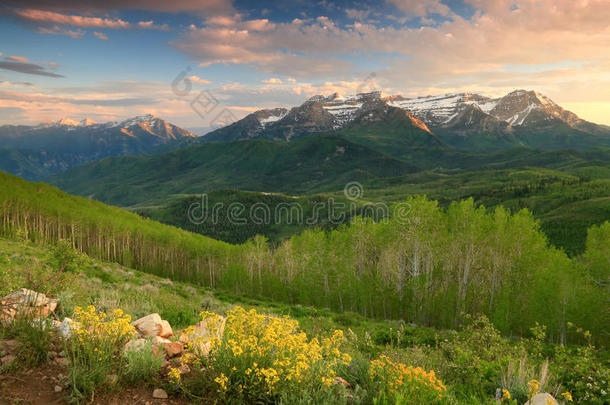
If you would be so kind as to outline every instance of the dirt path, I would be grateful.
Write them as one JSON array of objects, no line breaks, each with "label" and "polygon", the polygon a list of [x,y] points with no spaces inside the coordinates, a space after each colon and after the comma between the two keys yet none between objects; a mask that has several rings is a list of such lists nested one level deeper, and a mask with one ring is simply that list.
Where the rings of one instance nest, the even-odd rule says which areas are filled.
[{"label": "dirt path", "polygon": [[[70,405],[67,398],[68,394],[65,389],[60,392],[55,392],[55,388],[62,376],[66,375],[66,370],[54,365],[49,365],[44,367],[18,372],[13,375],[0,374],[0,405]],[[124,388],[119,391],[106,394],[94,400],[93,405],[184,405],[192,403],[184,398],[173,398],[162,400],[152,398],[153,387],[137,387],[135,388]]]}]

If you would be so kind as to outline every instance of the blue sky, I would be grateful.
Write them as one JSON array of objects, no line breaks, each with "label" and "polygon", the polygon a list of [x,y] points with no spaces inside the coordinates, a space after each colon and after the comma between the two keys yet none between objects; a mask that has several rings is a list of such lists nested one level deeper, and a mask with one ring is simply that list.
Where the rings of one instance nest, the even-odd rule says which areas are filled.
[{"label": "blue sky", "polygon": [[[564,0],[392,0],[373,2],[347,1],[278,1],[184,0],[167,1],[8,0],[0,8],[0,123],[35,123],[67,117],[75,119],[90,118],[97,121],[114,120],[151,112],[187,128],[209,126],[212,118],[193,113],[190,103],[202,90],[218,100],[219,108],[227,108],[236,118],[260,108],[295,105],[316,94],[350,94],[364,87],[381,89],[384,93],[414,96],[461,91],[479,92],[488,95],[500,95],[517,88],[533,89],[546,94],[561,105],[592,121],[610,124],[610,27],[610,7],[605,0],[576,2]],[[188,67],[191,91],[184,96],[172,91],[171,82]]]}]

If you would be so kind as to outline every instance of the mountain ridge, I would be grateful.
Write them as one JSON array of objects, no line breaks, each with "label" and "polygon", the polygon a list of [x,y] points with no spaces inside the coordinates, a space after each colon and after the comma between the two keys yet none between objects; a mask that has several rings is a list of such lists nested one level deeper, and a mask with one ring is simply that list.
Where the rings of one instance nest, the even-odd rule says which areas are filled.
[{"label": "mountain ridge", "polygon": [[[549,149],[577,148],[582,149],[598,146],[610,146],[610,131],[608,127],[589,122],[566,110],[539,92],[529,90],[515,90],[502,97],[492,98],[474,93],[448,93],[444,95],[407,98],[400,95],[382,96],[380,91],[344,96],[335,93],[328,96],[320,95],[313,96],[300,105],[289,109],[259,110],[230,125],[211,132],[201,137],[200,142],[232,141],[239,139],[250,139],[291,140],[317,133],[337,131],[355,125],[356,119],[374,107],[378,112],[389,107],[407,112],[410,122],[405,125],[414,125],[432,134],[449,146],[481,150],[489,150],[522,146],[544,147],[545,140],[549,139]],[[563,138],[559,139],[548,132],[556,129]],[[258,117],[273,116],[273,120],[264,122]],[[538,131],[543,135],[537,140]]]},{"label": "mountain ridge", "polygon": [[147,114],[120,121],[97,123],[87,118],[78,121],[67,118],[34,126],[14,125],[0,126],[0,138],[2,153],[8,159],[0,161],[0,168],[30,179],[39,179],[77,165],[110,156],[150,153],[155,147],[184,139],[195,139],[196,135],[192,133],[151,114]]}]

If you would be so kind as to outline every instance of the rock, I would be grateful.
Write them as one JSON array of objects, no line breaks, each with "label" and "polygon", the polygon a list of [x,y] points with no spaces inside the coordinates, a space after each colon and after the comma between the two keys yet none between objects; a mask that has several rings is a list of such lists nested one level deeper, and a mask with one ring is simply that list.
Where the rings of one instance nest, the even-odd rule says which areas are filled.
[{"label": "rock", "polygon": [[152,340],[153,344],[157,346],[158,345],[164,345],[171,342],[170,340],[159,336],[155,336]]},{"label": "rock", "polygon": [[0,364],[3,366],[8,366],[12,364],[15,360],[17,358],[13,355],[10,354],[5,356],[0,359]]},{"label": "rock", "polygon": [[199,341],[197,348],[202,356],[208,356],[211,346],[211,339],[222,339],[224,332],[224,330],[226,319],[219,315],[215,317],[211,317],[201,321],[194,325],[194,330],[191,335],[181,334],[180,341],[184,343],[189,341],[192,337],[202,338],[195,341]]},{"label": "rock", "polygon": [[35,319],[45,317],[54,312],[58,304],[58,300],[48,298],[45,294],[23,288],[0,299],[0,320],[14,319],[17,315],[31,317]]},{"label": "rock", "polygon": [[153,313],[137,320],[131,323],[141,335],[147,337],[151,337],[158,336],[166,338],[172,335],[172,331],[171,326],[167,321],[161,319],[160,315],[156,313]]},{"label": "rock", "polygon": [[350,384],[346,380],[341,377],[338,376],[334,378],[333,384],[338,385],[343,385],[346,389],[350,388]]},{"label": "rock", "polygon": [[182,343],[180,342],[168,342],[170,343],[165,343],[163,346],[169,358],[175,357],[180,355],[184,352],[184,348]]},{"label": "rock", "polygon": [[125,352],[134,351],[140,351],[146,345],[148,341],[147,340],[143,338],[138,338],[140,339],[131,340],[126,343],[123,349]]},{"label": "rock", "polygon": [[208,340],[211,338],[216,338],[221,339],[223,338],[226,319],[220,315],[215,318],[210,318],[203,320],[199,322],[195,325],[195,335],[202,337],[204,340]]},{"label": "rock", "polygon": [[531,400],[526,402],[524,405],[559,405],[558,401],[551,395],[548,393],[537,393]]},{"label": "rock", "polygon": [[168,398],[168,394],[162,389],[158,388],[153,391],[153,398],[158,399],[166,399]]},{"label": "rock", "polygon": [[171,326],[168,321],[164,320],[162,320],[161,325],[162,327],[159,336],[164,338],[168,338],[173,335],[172,327]]},{"label": "rock", "polygon": [[59,325],[57,328],[59,334],[65,339],[66,339],[70,338],[73,330],[77,330],[78,329],[80,325],[76,322],[75,322],[71,319],[66,317]]},{"label": "rock", "polygon": [[59,385],[55,385],[54,390],[54,392],[58,393],[62,391],[64,389]]}]

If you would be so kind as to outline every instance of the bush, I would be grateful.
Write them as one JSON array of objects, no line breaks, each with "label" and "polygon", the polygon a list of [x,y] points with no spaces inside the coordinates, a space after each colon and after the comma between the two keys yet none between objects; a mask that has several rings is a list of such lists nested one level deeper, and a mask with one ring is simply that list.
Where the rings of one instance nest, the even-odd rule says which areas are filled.
[{"label": "bush", "polygon": [[[320,341],[316,338],[309,340],[304,332],[300,331],[298,321],[286,317],[280,318],[259,314],[254,310],[247,311],[238,306],[227,314],[225,330],[222,340],[212,337],[198,340],[191,338],[188,348],[189,352],[194,354],[194,363],[200,362],[206,369],[206,373],[198,377],[212,381],[217,394],[222,402],[230,401],[234,403],[273,403],[299,395],[303,402],[332,398],[335,403],[341,390],[332,385],[339,366],[349,364],[351,357],[339,349],[344,340],[342,331],[335,331],[331,336]],[[170,370],[170,377],[188,391],[188,384],[180,379],[179,369]],[[206,312],[201,316],[209,325],[217,324],[218,315]],[[201,369],[198,363],[194,370]],[[209,356],[202,355],[209,350]]]},{"label": "bush", "polygon": [[513,347],[503,338],[486,317],[480,316],[473,319],[467,318],[467,324],[463,330],[457,333],[455,337],[445,342],[441,343],[440,348],[447,362],[442,371],[442,376],[458,390],[465,397],[473,395],[482,398],[493,396],[500,381],[502,373],[506,368],[511,360],[523,357],[525,349],[519,346]]},{"label": "bush", "polygon": [[72,335],[67,342],[67,352],[71,361],[70,375],[73,399],[77,402],[90,399],[100,387],[106,384],[108,376],[118,369],[121,359],[120,352],[124,345],[135,334],[135,329],[130,323],[131,318],[118,309],[109,314],[96,312],[95,307],[90,306],[86,309],[76,308],[74,313],[73,330]]},{"label": "bush", "polygon": [[442,382],[436,377],[434,371],[427,372],[419,367],[406,366],[405,364],[391,361],[387,356],[382,355],[377,359],[372,361],[370,367],[370,373],[372,381],[377,385],[377,389],[378,395],[374,402],[376,404],[386,404],[390,405],[407,404],[436,404],[446,402],[446,388]]},{"label": "bush", "polygon": [[123,376],[124,380],[129,384],[135,385],[139,383],[143,383],[149,381],[156,376],[158,376],[163,362],[163,358],[155,353],[153,343],[150,341],[136,350],[130,350],[125,352],[123,356],[124,361]]}]

